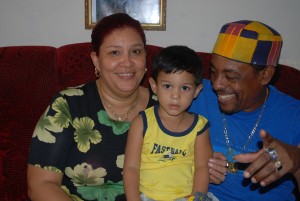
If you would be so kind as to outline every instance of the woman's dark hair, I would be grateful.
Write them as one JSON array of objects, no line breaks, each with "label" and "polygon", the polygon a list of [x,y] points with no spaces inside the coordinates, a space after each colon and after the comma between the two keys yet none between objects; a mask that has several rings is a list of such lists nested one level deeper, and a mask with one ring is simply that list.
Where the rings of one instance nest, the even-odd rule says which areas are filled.
[{"label": "woman's dark hair", "polygon": [[110,34],[112,32],[117,29],[125,28],[126,27],[134,29],[140,36],[145,46],[146,44],[146,39],[145,34],[141,25],[140,22],[134,19],[127,14],[123,13],[117,13],[105,17],[98,21],[94,28],[93,28],[91,36],[92,49],[98,56],[99,54],[99,49],[103,42],[106,36]]},{"label": "woman's dark hair", "polygon": [[202,78],[203,80],[202,73],[202,63],[200,58],[195,51],[185,46],[169,46],[160,51],[155,57],[153,61],[152,70],[152,77],[156,82],[157,80],[158,73],[162,71],[168,74],[173,73],[180,71],[185,71],[195,76],[195,83],[197,86],[202,83]]}]

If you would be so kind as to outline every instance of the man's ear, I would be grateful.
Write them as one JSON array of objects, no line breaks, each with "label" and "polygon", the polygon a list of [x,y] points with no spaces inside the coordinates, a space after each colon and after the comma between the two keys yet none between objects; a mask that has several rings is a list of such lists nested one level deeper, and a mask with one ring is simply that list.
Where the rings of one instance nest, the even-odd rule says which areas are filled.
[{"label": "man's ear", "polygon": [[157,95],[157,86],[155,81],[151,76],[149,79],[149,83],[154,94]]},{"label": "man's ear", "polygon": [[203,83],[199,84],[201,85],[198,85],[196,89],[194,94],[194,98],[196,98],[199,94],[200,92],[203,88]]},{"label": "man's ear", "polygon": [[261,73],[262,73],[262,77],[261,84],[263,85],[267,85],[271,80],[275,73],[275,67],[273,66],[266,66],[265,69],[263,69]]}]

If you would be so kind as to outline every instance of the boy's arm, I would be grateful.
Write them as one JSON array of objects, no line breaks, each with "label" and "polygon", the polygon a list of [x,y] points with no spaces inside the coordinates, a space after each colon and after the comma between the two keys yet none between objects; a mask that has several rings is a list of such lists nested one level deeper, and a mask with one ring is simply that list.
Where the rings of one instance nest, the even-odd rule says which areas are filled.
[{"label": "boy's arm", "polygon": [[127,200],[134,201],[140,201],[140,193],[139,188],[140,178],[139,180],[140,170],[141,152],[143,141],[143,123],[141,115],[138,115],[133,121],[129,130],[125,153],[125,158],[123,172],[124,185],[125,193]]},{"label": "boy's arm", "polygon": [[209,129],[208,128],[205,132],[200,135],[196,137],[195,148],[195,169],[193,187],[192,194],[193,196],[196,192],[200,192],[207,193],[209,185],[209,177],[208,164],[209,158],[211,158],[213,154],[212,146],[211,146],[209,133]]}]

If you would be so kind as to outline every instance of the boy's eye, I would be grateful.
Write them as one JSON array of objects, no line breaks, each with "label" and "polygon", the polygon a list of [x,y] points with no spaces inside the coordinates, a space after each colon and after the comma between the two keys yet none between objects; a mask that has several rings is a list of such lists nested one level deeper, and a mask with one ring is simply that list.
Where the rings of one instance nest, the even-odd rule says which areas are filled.
[{"label": "boy's eye", "polygon": [[169,89],[171,86],[170,84],[165,84],[164,83],[163,88]]},{"label": "boy's eye", "polygon": [[186,86],[182,86],[182,90],[186,91],[190,90],[190,87]]}]

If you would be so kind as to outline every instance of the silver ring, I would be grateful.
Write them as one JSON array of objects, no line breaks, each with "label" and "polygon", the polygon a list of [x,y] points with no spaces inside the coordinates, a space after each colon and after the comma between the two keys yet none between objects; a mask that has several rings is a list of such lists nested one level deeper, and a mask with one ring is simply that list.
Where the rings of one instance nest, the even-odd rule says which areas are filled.
[{"label": "silver ring", "polygon": [[282,162],[278,160],[274,162],[274,164],[276,171],[277,172],[282,169]]},{"label": "silver ring", "polygon": [[269,156],[270,160],[274,162],[278,161],[278,155],[275,149],[271,148],[266,148],[265,151]]}]

